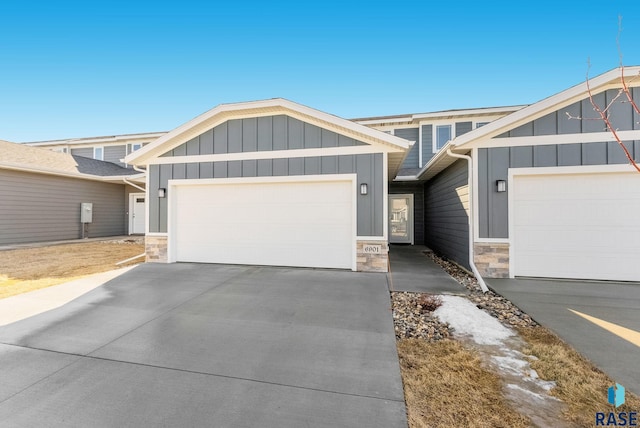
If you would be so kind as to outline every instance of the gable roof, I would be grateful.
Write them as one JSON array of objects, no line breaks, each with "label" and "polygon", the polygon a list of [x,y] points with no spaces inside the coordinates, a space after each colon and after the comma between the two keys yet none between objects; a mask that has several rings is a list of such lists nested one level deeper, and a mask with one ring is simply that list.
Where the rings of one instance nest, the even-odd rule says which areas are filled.
[{"label": "gable roof", "polygon": [[138,178],[144,175],[134,170],[121,167],[113,163],[60,153],[40,148],[32,147],[0,140],[0,168],[11,169],[45,174],[60,175],[103,181],[116,180],[120,181],[124,177]]},{"label": "gable roof", "polygon": [[[451,140],[425,165],[417,175],[415,179],[427,180],[433,177],[457,160],[446,154],[447,149],[461,153],[467,153],[475,143],[488,140],[578,101],[584,99],[587,95],[587,82],[583,81],[579,84],[521,109]],[[589,79],[589,86],[594,95],[613,88],[620,88],[622,84],[621,77],[622,69],[618,67],[595,77]],[[640,66],[624,67],[625,78],[640,75]]]},{"label": "gable roof", "polygon": [[277,115],[283,114],[318,126],[372,145],[382,146],[389,155],[389,164],[390,174],[396,173],[414,142],[409,141],[353,122],[282,98],[275,98],[266,100],[228,104],[221,104],[160,137],[155,141],[125,157],[125,162],[135,165],[144,165],[150,160],[160,156],[175,147],[230,119]]}]

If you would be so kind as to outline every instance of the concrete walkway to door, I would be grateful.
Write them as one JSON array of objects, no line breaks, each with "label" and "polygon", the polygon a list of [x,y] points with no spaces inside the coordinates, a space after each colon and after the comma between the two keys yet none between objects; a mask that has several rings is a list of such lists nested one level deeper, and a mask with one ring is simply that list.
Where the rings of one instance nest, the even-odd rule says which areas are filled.
[{"label": "concrete walkway to door", "polygon": [[400,291],[439,294],[468,294],[467,290],[450,276],[439,266],[426,256],[424,252],[428,250],[426,246],[414,245],[391,244],[389,251],[390,264],[389,281],[389,287],[391,291]]}]

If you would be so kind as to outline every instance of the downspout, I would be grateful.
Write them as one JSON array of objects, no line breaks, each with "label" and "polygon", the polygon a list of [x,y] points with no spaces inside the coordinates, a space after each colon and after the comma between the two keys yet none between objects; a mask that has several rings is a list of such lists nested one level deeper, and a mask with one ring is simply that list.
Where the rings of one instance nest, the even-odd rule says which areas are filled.
[{"label": "downspout", "polygon": [[123,177],[123,182],[127,184],[144,192],[146,192],[146,189],[135,184],[129,181],[128,180],[126,177]]},{"label": "downspout", "polygon": [[467,161],[468,169],[469,206],[468,226],[469,228],[469,263],[473,273],[478,281],[482,291],[486,293],[489,289],[480,274],[474,262],[474,251],[473,247],[474,243],[473,216],[473,208],[474,190],[472,185],[473,181],[473,177],[472,158],[467,155],[463,155],[452,152],[450,147],[448,148],[446,153],[453,158],[465,159]]}]

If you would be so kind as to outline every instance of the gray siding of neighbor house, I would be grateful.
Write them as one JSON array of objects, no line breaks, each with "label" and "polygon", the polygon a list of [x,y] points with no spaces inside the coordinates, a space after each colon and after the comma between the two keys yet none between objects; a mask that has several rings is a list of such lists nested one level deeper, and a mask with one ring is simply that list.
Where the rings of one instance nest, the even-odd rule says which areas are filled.
[{"label": "gray siding of neighbor house", "polygon": [[93,150],[92,146],[87,148],[73,148],[70,150],[70,154],[73,155],[80,156],[93,159]]},{"label": "gray siding of neighbor house", "polygon": [[126,152],[127,146],[125,145],[121,145],[119,146],[104,146],[104,156],[103,160],[109,162],[114,163],[120,166],[125,167],[126,165],[119,160],[122,159],[126,156]]},{"label": "gray siding of neighbor house", "polygon": [[389,182],[389,195],[396,194],[413,194],[414,198],[414,210],[413,214],[414,220],[414,241],[416,245],[423,245],[425,241],[424,218],[424,188],[423,183],[415,183]]},{"label": "gray siding of neighbor house", "polygon": [[[592,165],[623,164],[628,162],[622,150],[616,142],[600,142],[594,143],[548,145],[492,148],[478,149],[478,169],[479,237],[484,238],[508,238],[508,192],[498,193],[495,189],[495,180],[508,180],[508,168],[543,167]],[[624,143],[634,159],[640,161],[640,141]]]},{"label": "gray siding of neighbor house", "polygon": [[277,115],[257,118],[236,119],[227,121],[162,155],[164,157],[204,154],[218,154],[263,151],[286,150],[364,145],[365,143],[355,140],[284,115]]},{"label": "gray siding of neighbor house", "polygon": [[[357,173],[358,183],[368,183],[369,195],[357,195],[357,235],[362,236],[382,236],[386,216],[383,212],[383,195],[385,183],[383,179],[383,154],[364,154],[356,155],[247,160],[197,163],[180,163],[150,166],[148,175],[149,195],[149,232],[167,233],[167,198],[158,198],[153,189],[168,187],[168,179],[201,179],[243,177],[263,177]],[[297,149],[361,145],[366,144],[285,116],[280,115],[258,118],[231,120],[212,129],[166,153],[163,157],[208,154]]]},{"label": "gray siding of neighbor house", "polygon": [[97,237],[123,235],[127,231],[126,212],[126,198],[124,185],[8,170],[0,169],[0,180],[3,184],[0,189],[0,245],[75,239],[81,238],[80,206],[81,202],[93,202],[93,221],[89,226],[89,237]]},{"label": "gray siding of neighbor house", "polygon": [[407,128],[405,129],[396,129],[393,134],[398,137],[411,141],[415,142],[404,161],[400,169],[408,169],[419,168],[419,128]]},{"label": "gray siding of neighbor house", "polygon": [[457,137],[466,133],[470,132],[472,129],[472,122],[468,121],[469,122],[457,122],[455,128],[455,137]]},{"label": "gray siding of neighbor house", "polygon": [[[580,101],[502,134],[498,137],[515,137],[581,133],[598,132],[606,132],[606,126],[599,117],[588,99]],[[640,116],[633,109],[630,103],[620,101],[627,101],[624,95],[611,105],[609,110],[611,122],[614,128],[621,131],[628,130],[640,130]],[[618,92],[617,90],[608,90],[594,96],[594,102],[603,108],[614,99]],[[632,91],[633,100],[640,100],[640,87],[634,87]],[[582,117],[583,120],[568,118],[567,113],[573,117]]]},{"label": "gray siding of neighbor house", "polygon": [[425,245],[451,259],[463,266],[469,268],[469,237],[468,218],[469,202],[468,171],[466,161],[459,160],[426,183],[424,191],[425,217]]}]

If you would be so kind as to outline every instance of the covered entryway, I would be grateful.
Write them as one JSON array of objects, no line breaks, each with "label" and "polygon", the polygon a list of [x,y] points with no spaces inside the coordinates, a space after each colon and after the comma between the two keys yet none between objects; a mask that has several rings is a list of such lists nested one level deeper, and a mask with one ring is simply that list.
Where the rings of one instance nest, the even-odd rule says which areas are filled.
[{"label": "covered entryway", "polygon": [[550,277],[563,278],[635,281],[640,281],[640,221],[640,174],[632,172],[601,172],[588,174],[580,173],[533,175],[515,175],[512,182],[511,251],[510,263],[512,276]]},{"label": "covered entryway", "polygon": [[170,191],[171,197],[169,243],[171,261],[330,268],[355,269],[355,185],[351,176],[347,175],[341,178],[307,177],[256,179],[203,180],[174,183]]}]

